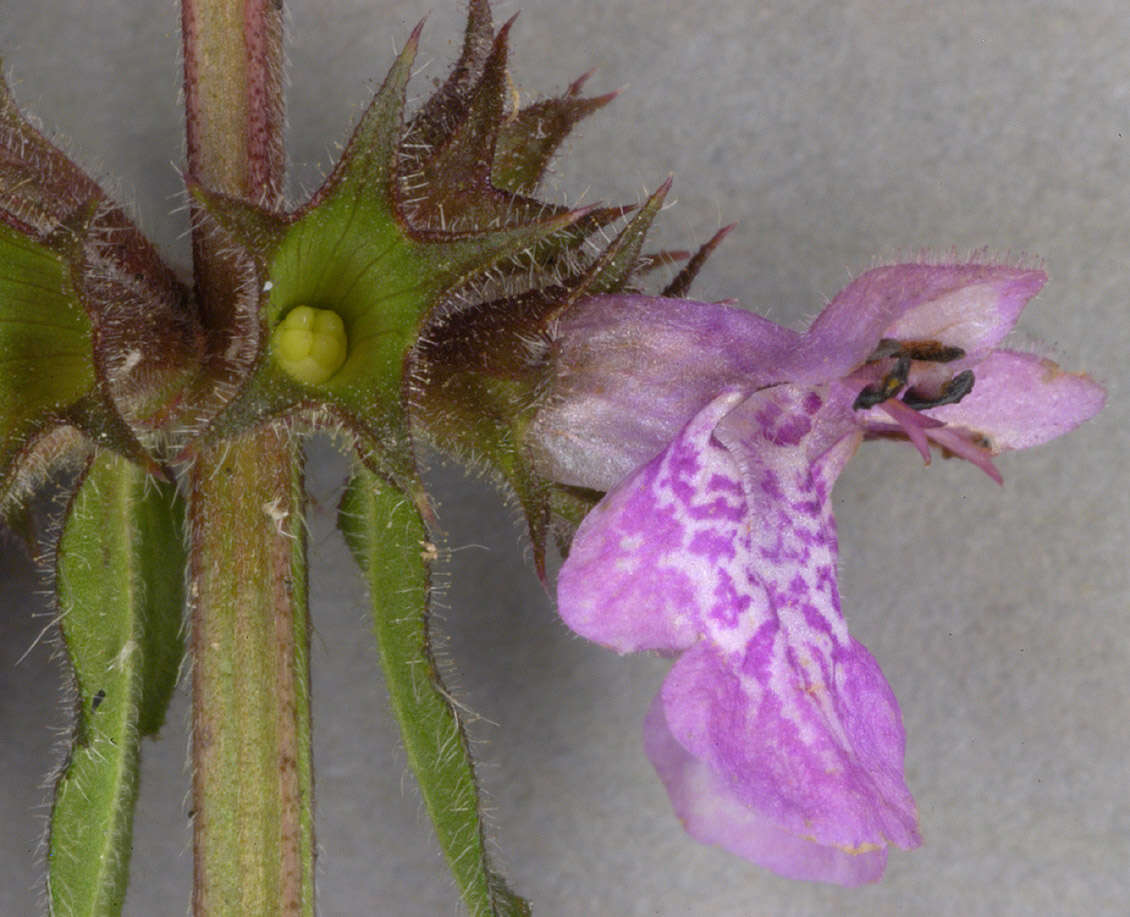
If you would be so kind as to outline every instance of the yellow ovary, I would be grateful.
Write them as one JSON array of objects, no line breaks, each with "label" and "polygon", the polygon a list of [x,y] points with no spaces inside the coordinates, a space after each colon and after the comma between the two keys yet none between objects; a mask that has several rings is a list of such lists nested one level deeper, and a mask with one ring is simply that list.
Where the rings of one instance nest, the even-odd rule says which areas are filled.
[{"label": "yellow ovary", "polygon": [[343,320],[335,311],[303,305],[292,308],[272,334],[272,348],[277,362],[291,377],[308,384],[320,384],[331,378],[345,362],[348,354],[348,340]]}]

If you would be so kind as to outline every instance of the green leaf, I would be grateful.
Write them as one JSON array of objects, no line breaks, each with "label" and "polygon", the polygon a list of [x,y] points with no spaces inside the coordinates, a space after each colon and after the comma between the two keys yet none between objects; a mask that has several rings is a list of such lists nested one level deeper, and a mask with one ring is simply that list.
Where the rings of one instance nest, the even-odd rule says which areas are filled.
[{"label": "green leaf", "polygon": [[184,506],[174,486],[147,479],[143,470],[111,452],[99,451],[90,463],[70,507],[57,550],[57,587],[63,637],[77,687],[78,714],[73,744],[64,770],[57,783],[48,848],[50,913],[72,917],[120,914],[127,882],[137,778],[140,737],[158,732],[174,689],[183,648],[181,629],[185,559],[182,531]]},{"label": "green leaf", "polygon": [[516,917],[530,914],[529,904],[509,890],[488,862],[478,787],[460,716],[441,680],[430,646],[428,609],[431,561],[435,551],[414,499],[368,471],[357,468],[340,505],[339,524],[365,578],[372,602],[374,627],[392,706],[400,725],[404,746],[441,845],[472,917]]}]

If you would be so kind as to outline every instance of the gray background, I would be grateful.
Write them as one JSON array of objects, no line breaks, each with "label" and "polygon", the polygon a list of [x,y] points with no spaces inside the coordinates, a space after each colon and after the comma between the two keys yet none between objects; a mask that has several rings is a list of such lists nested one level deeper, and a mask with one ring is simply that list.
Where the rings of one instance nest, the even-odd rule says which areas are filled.
[{"label": "gray background", "polygon": [[[668,665],[655,657],[622,658],[569,636],[526,564],[514,517],[484,484],[435,468],[449,555],[441,623],[465,701],[483,717],[472,725],[505,869],[542,915],[1117,914],[1126,906],[1130,857],[1128,636],[1126,343],[1130,270],[1130,26],[1124,2],[794,2],[608,0],[594,3],[498,2],[499,21],[523,8],[514,33],[513,73],[525,98],[551,92],[594,65],[593,91],[629,88],[569,144],[549,192],[558,199],[633,201],[674,171],[676,204],[662,218],[659,243],[693,245],[724,223],[741,220],[696,287],[701,298],[734,297],[776,320],[799,326],[874,258],[953,249],[1041,255],[1052,280],[1023,316],[1021,336],[1046,341],[1070,368],[1089,368],[1111,391],[1106,413],[1062,441],[1002,460],[1003,490],[967,464],[939,461],[926,470],[910,447],[868,445],[836,487],[845,605],[853,632],[871,648],[899,696],[908,734],[907,777],[919,803],[926,845],[914,853],[893,852],[884,882],[858,891],[793,883],[685,838],[641,749],[640,720]],[[365,623],[363,598],[332,525],[343,465],[319,446],[311,476],[317,796],[321,914],[454,915],[456,899],[398,747]],[[175,164],[181,161],[177,12],[172,0],[0,0],[0,45],[19,101],[65,138],[80,160],[138,202],[142,224],[183,268],[188,255]],[[47,807],[42,775],[57,761],[67,716],[58,701],[59,673],[42,644],[15,666],[47,619],[30,564],[8,545],[0,565],[0,915],[36,914],[37,847]],[[290,137],[295,196],[315,183],[426,3],[370,0],[293,0],[291,6]],[[128,915],[184,913],[190,881],[184,690],[160,742],[146,744]],[[454,0],[432,0],[415,93],[444,75],[460,44],[461,10]]]}]

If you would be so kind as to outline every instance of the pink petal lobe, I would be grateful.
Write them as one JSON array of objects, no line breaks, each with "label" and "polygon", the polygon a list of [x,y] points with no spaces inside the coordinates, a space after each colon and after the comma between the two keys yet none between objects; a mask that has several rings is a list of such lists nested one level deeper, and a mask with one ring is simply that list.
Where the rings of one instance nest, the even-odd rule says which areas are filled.
[{"label": "pink petal lobe", "polygon": [[931,340],[962,348],[969,354],[982,354],[997,344],[1010,332],[1026,302],[1043,286],[1047,277],[1040,271],[985,264],[899,264],[867,271],[839,293],[814,322],[805,336],[801,362],[792,378],[797,381],[827,381],[845,375],[865,361],[882,337],[903,340]]},{"label": "pink petal lobe", "polygon": [[887,855],[885,848],[853,854],[791,834],[760,812],[745,805],[721,778],[701,760],[689,754],[668,729],[661,699],[658,695],[648,712],[644,725],[645,750],[667,791],[675,811],[689,834],[701,843],[714,844],[788,878],[854,886],[879,880],[885,868]]},{"label": "pink petal lobe", "polygon": [[1067,372],[1050,360],[1033,355],[1006,350],[996,350],[977,365],[973,390],[958,403],[929,409],[926,413],[950,427],[963,429],[987,440],[992,454],[1035,446],[1064,434],[1096,414],[1104,405],[1106,394],[1103,388],[1086,375]]},{"label": "pink petal lobe", "polygon": [[709,772],[714,795],[723,792],[759,821],[799,840],[854,856],[881,851],[890,843],[908,849],[920,845],[915,805],[903,779],[904,736],[897,704],[877,665],[862,645],[852,640],[823,658],[810,648],[790,646],[789,635],[779,626],[737,667],[706,642],[683,654],[673,667],[660,693],[663,718],[676,743]]},{"label": "pink petal lobe", "polygon": [[904,734],[896,701],[870,654],[847,634],[836,583],[836,534],[830,499],[832,484],[862,437],[851,411],[835,401],[825,401],[826,390],[783,385],[756,392],[726,415],[714,434],[734,455],[746,494],[749,525],[741,553],[749,560],[736,590],[745,597],[737,617],[704,616],[704,640],[679,659],[664,685],[661,696],[667,725],[683,749],[703,762],[743,804],[790,833],[829,846],[860,853],[891,842],[909,848],[919,843],[914,802],[902,778]]},{"label": "pink petal lobe", "polygon": [[700,636],[705,615],[737,616],[731,605],[740,600],[727,585],[742,580],[745,559],[739,551],[746,519],[743,491],[731,456],[711,436],[716,425],[744,396],[740,392],[722,394],[696,414],[665,451],[609,492],[583,521],[574,538],[569,556],[560,570],[557,589],[559,613],[569,627],[582,636],[623,652],[647,649],[673,651],[691,646]]}]

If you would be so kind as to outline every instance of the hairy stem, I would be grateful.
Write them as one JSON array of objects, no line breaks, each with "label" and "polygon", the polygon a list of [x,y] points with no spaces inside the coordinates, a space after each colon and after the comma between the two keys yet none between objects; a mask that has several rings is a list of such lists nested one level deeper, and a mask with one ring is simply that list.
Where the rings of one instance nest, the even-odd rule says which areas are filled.
[{"label": "hairy stem", "polygon": [[301,468],[294,441],[287,431],[253,435],[204,452],[196,462],[190,506],[193,625],[193,740],[195,831],[195,913],[200,917],[250,917],[313,914],[313,848],[305,557]]},{"label": "hairy stem", "polygon": [[[281,204],[285,167],[282,68],[282,4],[273,0],[182,0],[182,13],[188,178],[216,191],[268,207]],[[229,328],[236,299],[233,267],[223,253],[224,244],[198,222],[193,234],[196,287],[206,327],[214,332]]]},{"label": "hairy stem", "polygon": [[[313,849],[306,586],[301,465],[294,440],[285,429],[266,428],[233,441],[209,444],[198,452],[190,477],[194,804],[195,914],[212,917],[313,914]],[[274,0],[182,0],[188,178],[225,194],[269,207],[279,205],[283,180],[282,5]],[[198,222],[193,237],[196,294],[208,334],[212,369],[222,375],[230,337],[249,333],[237,314],[242,266],[215,231]]]}]

